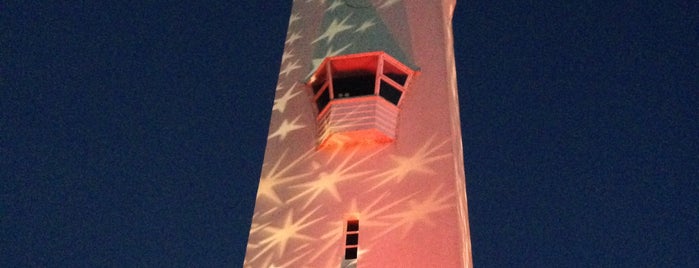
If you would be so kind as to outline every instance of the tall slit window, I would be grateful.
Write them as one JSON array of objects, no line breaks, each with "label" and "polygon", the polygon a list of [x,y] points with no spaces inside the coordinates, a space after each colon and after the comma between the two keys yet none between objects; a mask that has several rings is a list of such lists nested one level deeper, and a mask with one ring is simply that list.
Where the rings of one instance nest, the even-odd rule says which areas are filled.
[{"label": "tall slit window", "polygon": [[350,260],[357,259],[358,250],[359,234],[359,219],[351,219],[347,221],[345,245],[345,260]]}]

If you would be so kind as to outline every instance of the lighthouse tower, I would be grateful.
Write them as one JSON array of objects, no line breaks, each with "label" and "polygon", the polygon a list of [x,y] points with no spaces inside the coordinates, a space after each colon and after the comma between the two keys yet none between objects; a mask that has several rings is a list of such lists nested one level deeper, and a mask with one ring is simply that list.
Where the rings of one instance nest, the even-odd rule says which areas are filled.
[{"label": "lighthouse tower", "polygon": [[257,197],[247,248],[244,267],[472,267],[454,58],[452,42],[451,21],[455,0],[295,0],[290,18]]}]

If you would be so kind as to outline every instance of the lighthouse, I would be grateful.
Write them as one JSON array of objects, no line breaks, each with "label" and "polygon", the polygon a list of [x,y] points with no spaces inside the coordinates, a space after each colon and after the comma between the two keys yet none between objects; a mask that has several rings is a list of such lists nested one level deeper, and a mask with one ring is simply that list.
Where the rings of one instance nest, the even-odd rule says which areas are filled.
[{"label": "lighthouse", "polygon": [[451,22],[455,0],[294,0],[289,22],[262,169],[243,267],[472,267],[463,159]]}]

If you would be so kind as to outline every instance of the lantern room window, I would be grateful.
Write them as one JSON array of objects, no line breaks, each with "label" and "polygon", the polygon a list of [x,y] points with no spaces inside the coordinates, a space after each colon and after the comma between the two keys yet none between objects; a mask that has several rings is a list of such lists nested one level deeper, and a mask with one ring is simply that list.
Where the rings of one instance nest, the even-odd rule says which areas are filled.
[{"label": "lantern room window", "polygon": [[311,85],[314,95],[314,100],[321,114],[332,100],[337,99],[366,96],[380,96],[398,106],[402,93],[406,90],[407,82],[415,72],[381,51],[331,57],[327,58],[311,78]]},{"label": "lantern room window", "polygon": [[[317,110],[317,121],[319,125],[320,144],[325,145],[329,144],[342,145],[364,143],[386,142],[395,139],[395,127],[399,109],[403,97],[415,72],[386,53],[380,51],[329,57],[325,59],[311,77],[309,82],[313,95],[313,101]],[[333,136],[338,139],[333,140]]]}]

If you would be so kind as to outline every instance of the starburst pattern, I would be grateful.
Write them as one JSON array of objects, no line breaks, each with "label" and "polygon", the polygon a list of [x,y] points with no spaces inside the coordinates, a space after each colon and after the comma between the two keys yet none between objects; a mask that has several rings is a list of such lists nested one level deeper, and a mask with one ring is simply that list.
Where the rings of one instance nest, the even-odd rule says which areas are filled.
[{"label": "starburst pattern", "polygon": [[287,164],[286,157],[288,150],[285,150],[272,168],[266,168],[263,164],[263,171],[265,171],[262,175],[259,184],[257,195],[258,200],[263,197],[271,200],[278,204],[282,204],[283,202],[279,196],[276,189],[279,186],[304,177],[310,174],[310,172],[295,174],[288,174],[310,155],[311,151],[310,150]]},{"label": "starburst pattern", "polygon": [[389,193],[385,192],[377,197],[371,202],[370,202],[362,207],[357,206],[357,200],[353,199],[348,210],[346,211],[353,211],[361,217],[362,225],[371,227],[376,226],[386,226],[391,225],[389,221],[382,220],[380,217],[387,214],[391,210],[395,209],[399,204],[413,197],[416,194],[410,194],[402,195],[402,198],[391,200],[388,197]]},{"label": "starburst pattern", "polygon": [[450,141],[446,139],[439,144],[433,144],[434,137],[432,137],[421,147],[415,152],[408,156],[392,155],[390,157],[393,162],[393,167],[370,178],[370,180],[380,180],[370,189],[374,190],[381,186],[391,182],[398,183],[402,182],[409,174],[414,173],[430,174],[433,175],[437,173],[430,167],[430,164],[442,159],[445,159],[451,156],[451,151],[439,155],[439,151]]},{"label": "starburst pattern", "polygon": [[331,12],[335,10],[338,7],[342,6],[344,4],[343,1],[337,0],[335,0],[326,10],[326,12]]},{"label": "starburst pattern", "polygon": [[391,222],[391,226],[387,228],[382,234],[387,233],[399,228],[403,230],[402,236],[405,237],[413,228],[417,224],[422,222],[429,226],[435,226],[431,219],[432,219],[432,214],[436,214],[445,209],[455,207],[454,196],[454,192],[452,191],[442,192],[443,185],[439,185],[436,189],[432,191],[428,197],[421,200],[420,201],[412,199],[408,202],[408,206],[405,210],[386,216],[384,219]]},{"label": "starburst pattern", "polygon": [[287,122],[289,121],[285,119],[275,132],[269,135],[268,139],[271,139],[275,137],[279,137],[283,141],[289,133],[296,130],[306,127],[306,125],[299,124],[297,123],[299,120],[301,116],[299,115],[291,122]]},{"label": "starburst pattern", "polygon": [[355,31],[356,32],[363,32],[372,27],[376,25],[376,23],[373,18],[370,20],[366,21],[361,24]]},{"label": "starburst pattern", "polygon": [[347,20],[352,16],[350,14],[341,21],[339,23],[338,20],[334,19],[323,34],[322,34],[311,43],[315,43],[321,40],[326,39],[326,43],[331,43],[334,38],[337,34],[351,29],[355,26],[346,24]]},{"label": "starburst pattern", "polygon": [[293,53],[293,49],[288,49],[290,50],[285,50],[282,56],[282,61],[281,59],[282,64],[286,62],[286,60],[287,60],[294,57],[295,55]]},{"label": "starburst pattern", "polygon": [[290,64],[286,64],[286,65],[281,71],[279,75],[282,76],[282,75],[286,77],[293,71],[302,67],[299,64],[299,60],[297,60]]},{"label": "starburst pattern", "polygon": [[[312,111],[311,93],[301,90],[301,77],[311,66],[314,71],[326,57],[365,52],[367,45],[358,40],[375,37],[403,21],[386,21],[401,14],[402,10],[390,8],[400,4],[401,0],[372,0],[367,8],[354,9],[344,8],[344,0],[294,0],[293,14],[289,18],[284,52],[282,56],[267,145],[267,153],[260,178],[244,267],[340,267],[344,250],[344,224],[348,215],[356,215],[362,222],[358,255],[362,266],[377,266],[377,247],[386,245],[386,238],[394,239],[436,224],[440,220],[453,217],[462,194],[453,192],[453,150],[448,144],[452,140],[450,134],[441,128],[434,129],[431,134],[411,133],[411,109],[402,110],[402,120],[407,120],[400,131],[401,136],[393,143],[352,146],[357,137],[334,133],[331,144],[316,145],[311,140],[333,132],[315,133],[315,117],[305,113]],[[387,38],[399,37],[398,42],[405,42],[404,36],[396,35]],[[407,258],[419,258],[414,256],[403,256]],[[411,56],[410,51],[402,51]]]},{"label": "starburst pattern", "polygon": [[[323,171],[317,174],[317,179],[308,182],[293,186],[290,188],[299,188],[303,190],[288,201],[300,200],[304,200],[307,202],[303,205],[303,209],[319,197],[321,193],[328,193],[337,201],[341,201],[341,197],[338,191],[337,186],[338,183],[349,180],[359,178],[371,173],[371,171],[364,170],[360,171],[356,170],[358,166],[369,159],[374,154],[371,154],[363,158],[359,159],[354,158],[358,150],[354,150],[348,155],[341,159],[340,163],[333,163],[333,169],[327,171]],[[340,150],[336,150],[325,165],[329,165],[332,161],[340,152]]]},{"label": "starburst pattern", "polygon": [[259,222],[258,224],[255,220],[257,214],[254,214],[253,217],[253,223],[251,224],[250,233],[250,234],[254,234],[265,228],[270,224],[268,223],[261,224]]},{"label": "starburst pattern", "polygon": [[288,25],[290,26],[295,22],[301,19],[302,17],[297,13],[292,13],[292,14],[289,19]]},{"label": "starburst pattern", "polygon": [[315,71],[325,58],[334,56],[338,55],[343,52],[353,44],[350,43],[341,48],[337,50],[334,50],[332,46],[329,46],[324,56],[323,56],[319,58],[314,58],[312,61],[312,70]]},{"label": "starburst pattern", "polygon": [[325,217],[319,217],[312,220],[308,220],[315,212],[318,209],[314,209],[298,219],[299,220],[293,220],[293,211],[289,211],[281,227],[268,226],[261,231],[268,234],[268,236],[261,240],[258,244],[261,248],[256,256],[250,259],[251,262],[275,248],[277,249],[276,256],[281,256],[285,251],[287,246],[291,240],[296,240],[311,241],[315,239],[311,236],[302,233],[302,231],[317,222],[323,219]]},{"label": "starburst pattern", "polygon": [[289,101],[293,98],[301,93],[301,91],[299,90],[294,90],[296,83],[294,83],[285,93],[282,97],[275,99],[273,107],[273,110],[280,111],[278,112],[284,113],[284,112]]},{"label": "starburst pattern", "polygon": [[319,236],[319,240],[324,242],[316,248],[315,253],[308,258],[313,261],[314,261],[321,256],[328,255],[328,251],[334,249],[339,252],[340,248],[338,245],[342,245],[344,222],[342,221],[333,221],[329,224],[327,224],[325,232]]},{"label": "starburst pattern", "polygon": [[319,174],[317,179],[298,185],[290,187],[304,189],[298,194],[289,200],[290,201],[301,199],[306,200],[306,202],[303,206],[304,209],[306,207],[323,193],[329,193],[337,201],[341,200],[340,194],[337,189],[337,184],[341,182],[356,178],[358,178],[370,173],[369,171],[365,171],[353,172],[352,169],[357,167],[362,162],[353,162],[351,157],[347,157],[340,163],[336,165],[334,169],[327,172],[324,171]]},{"label": "starburst pattern", "polygon": [[294,32],[293,34],[292,32],[286,40],[285,43],[287,45],[291,45],[296,41],[302,37],[300,33],[301,32]]},{"label": "starburst pattern", "polygon": [[279,90],[283,89],[282,83],[280,82],[279,82],[276,87],[275,90],[275,91],[279,91]]},{"label": "starburst pattern", "polygon": [[386,0],[378,7],[381,8],[386,8],[394,5],[399,2],[401,1],[399,0]]}]

